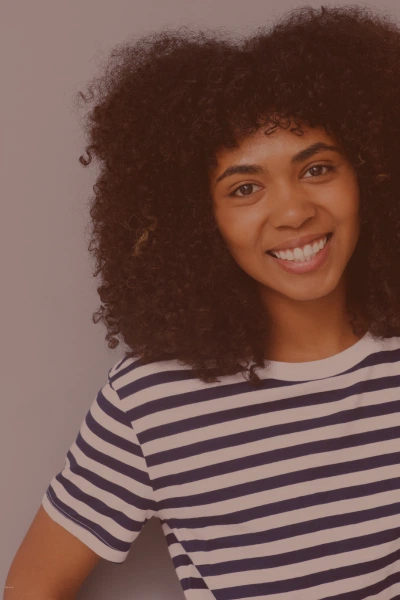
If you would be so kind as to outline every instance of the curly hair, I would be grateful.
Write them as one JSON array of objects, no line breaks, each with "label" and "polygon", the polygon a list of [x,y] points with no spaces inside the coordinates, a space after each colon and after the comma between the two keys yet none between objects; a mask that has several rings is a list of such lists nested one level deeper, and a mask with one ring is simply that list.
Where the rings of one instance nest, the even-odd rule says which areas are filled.
[{"label": "curly hair", "polygon": [[294,124],[292,131],[301,136],[303,121],[311,127],[322,126],[339,140],[356,172],[360,189],[360,239],[348,266],[347,306],[354,332],[356,327],[352,307],[361,302],[373,336],[382,338],[400,335],[400,251],[399,247],[400,209],[400,34],[394,19],[365,7],[353,5],[341,7],[300,7],[285,14],[274,25],[258,27],[250,38],[217,30],[190,31],[186,26],[139,36],[113,48],[101,73],[90,81],[85,94],[79,91],[77,98],[93,105],[84,122],[87,157],[78,158],[85,167],[95,158],[101,167],[90,199],[91,237],[88,250],[94,253],[96,264],[93,277],[101,273],[101,285],[97,289],[102,304],[92,317],[94,324],[101,320],[106,324],[108,348],[116,348],[119,333],[129,349],[124,356],[137,358],[140,364],[173,359],[192,368],[192,375],[207,383],[218,381],[217,376],[248,372],[248,381],[255,386],[262,384],[254,369],[268,367],[264,354],[268,330],[266,315],[253,279],[237,265],[221,237],[214,218],[207,173],[216,165],[216,152],[220,147],[233,148],[262,125],[269,125],[267,132]]}]

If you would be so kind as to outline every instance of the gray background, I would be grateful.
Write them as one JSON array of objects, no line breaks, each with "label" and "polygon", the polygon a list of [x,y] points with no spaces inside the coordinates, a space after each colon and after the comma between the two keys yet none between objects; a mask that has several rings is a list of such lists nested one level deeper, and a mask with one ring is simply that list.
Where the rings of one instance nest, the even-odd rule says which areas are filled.
[{"label": "gray background", "polygon": [[[2,351],[0,359],[1,371],[1,517],[0,578],[4,585],[11,562],[37,510],[50,479],[63,467],[65,454],[75,438],[82,421],[97,392],[105,384],[108,371],[123,355],[122,343],[115,351],[109,350],[104,340],[105,330],[100,322],[96,327],[90,319],[99,304],[84,229],[88,216],[85,204],[91,195],[97,167],[83,168],[77,160],[84,151],[84,141],[72,98],[98,70],[99,65],[113,47],[135,34],[184,25],[194,28],[212,27],[248,33],[257,26],[270,23],[287,10],[307,3],[282,0],[147,0],[79,0],[3,0],[0,9],[0,62],[1,68],[0,121],[0,191],[1,205],[0,230]],[[159,522],[153,519],[144,527],[124,564],[117,565],[101,560],[80,590],[79,600],[102,599],[179,600],[184,597],[171,562]],[[376,7],[400,17],[400,1],[376,2],[359,4]],[[311,0],[307,4],[313,6],[350,3]]]}]

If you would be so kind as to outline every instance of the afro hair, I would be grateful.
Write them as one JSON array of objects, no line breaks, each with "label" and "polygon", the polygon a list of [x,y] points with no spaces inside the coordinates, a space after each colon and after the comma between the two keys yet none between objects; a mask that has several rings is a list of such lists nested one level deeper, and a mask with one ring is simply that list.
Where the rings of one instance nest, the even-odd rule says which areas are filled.
[{"label": "afro hair", "polygon": [[85,167],[95,158],[101,167],[90,200],[91,234],[89,248],[96,260],[94,278],[101,274],[101,284],[97,289],[102,304],[92,320],[106,323],[108,348],[117,348],[120,334],[127,347],[126,356],[137,358],[140,364],[173,359],[191,367],[193,375],[206,383],[218,381],[218,376],[249,372],[249,381],[257,387],[261,382],[254,369],[266,367],[265,344],[268,334],[265,310],[256,291],[255,281],[236,264],[222,239],[213,216],[208,174],[219,147],[233,148],[262,125],[289,127],[301,136],[301,123],[324,127],[339,140],[355,170],[360,188],[360,238],[349,264],[348,308],[362,302],[372,335],[384,338],[400,334],[400,234],[400,170],[397,162],[400,150],[400,33],[394,19],[365,7],[353,6],[301,7],[283,15],[274,25],[258,27],[250,37],[229,35],[221,30],[190,31],[187,27],[147,34],[114,47],[100,75],[93,78],[77,98],[89,106],[84,123],[87,157],[78,158]]}]

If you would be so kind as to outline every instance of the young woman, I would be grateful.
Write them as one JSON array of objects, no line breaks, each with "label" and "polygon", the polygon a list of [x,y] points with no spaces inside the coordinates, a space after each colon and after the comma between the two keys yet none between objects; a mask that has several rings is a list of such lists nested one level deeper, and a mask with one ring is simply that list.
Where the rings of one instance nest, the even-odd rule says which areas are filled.
[{"label": "young woman", "polygon": [[89,160],[98,158],[101,167],[90,212],[94,228],[91,246],[97,259],[95,277],[101,272],[101,309],[93,317],[106,323],[108,347],[115,348],[120,334],[128,349],[110,371],[66,456],[64,469],[50,482],[38,513],[12,564],[6,585],[7,598],[72,598],[100,557],[121,564],[148,518],[159,518],[184,595],[188,600],[279,599],[392,599],[400,597],[400,184],[398,163],[400,146],[400,30],[393,21],[364,7],[299,8],[246,39],[233,40],[214,33],[179,31],[153,34],[115,49],[103,74],[90,84],[88,101],[94,103],[87,122]]}]

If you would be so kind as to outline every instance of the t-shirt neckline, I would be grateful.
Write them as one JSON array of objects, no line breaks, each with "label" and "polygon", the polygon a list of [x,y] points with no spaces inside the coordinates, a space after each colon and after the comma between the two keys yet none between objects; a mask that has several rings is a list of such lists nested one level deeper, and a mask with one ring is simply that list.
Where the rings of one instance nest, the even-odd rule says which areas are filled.
[{"label": "t-shirt neckline", "polygon": [[[267,361],[265,371],[269,378],[273,378],[292,381],[307,381],[321,379],[342,373],[353,367],[364,359],[370,354],[379,350],[381,342],[373,337],[368,330],[362,338],[346,349],[332,356],[319,360],[304,362],[295,362]],[[263,376],[263,368],[258,373]]]}]

